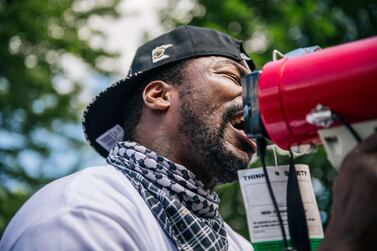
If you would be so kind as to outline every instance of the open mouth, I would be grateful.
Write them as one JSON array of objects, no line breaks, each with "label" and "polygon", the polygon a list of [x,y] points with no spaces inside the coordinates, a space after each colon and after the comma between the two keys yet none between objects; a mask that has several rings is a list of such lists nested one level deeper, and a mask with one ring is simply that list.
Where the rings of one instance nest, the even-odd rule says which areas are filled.
[{"label": "open mouth", "polygon": [[247,136],[244,130],[245,130],[245,123],[243,115],[243,111],[241,111],[237,113],[231,118],[230,123],[232,128],[237,134],[240,139],[245,143],[252,147],[252,148],[255,152],[256,146],[256,145],[254,141],[253,141],[248,137]]},{"label": "open mouth", "polygon": [[238,130],[243,131],[244,131],[245,126],[243,114],[244,113],[240,112],[238,113],[232,118],[230,122],[233,127]]}]

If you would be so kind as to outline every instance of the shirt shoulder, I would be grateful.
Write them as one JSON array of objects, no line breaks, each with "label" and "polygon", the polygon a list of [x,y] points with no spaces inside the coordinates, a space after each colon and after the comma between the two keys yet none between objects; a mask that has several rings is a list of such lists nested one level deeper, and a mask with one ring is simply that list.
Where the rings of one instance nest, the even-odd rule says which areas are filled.
[{"label": "shirt shoulder", "polygon": [[242,236],[236,232],[226,223],[225,224],[225,229],[227,234],[229,246],[229,251],[252,251],[254,250],[252,244]]},{"label": "shirt shoulder", "polygon": [[0,244],[0,250],[123,250],[158,250],[161,245],[167,250],[171,250],[172,243],[160,227],[157,221],[137,191],[126,176],[112,166],[101,166],[88,168],[76,173],[57,180],[45,186],[27,201],[11,221],[6,230]]}]

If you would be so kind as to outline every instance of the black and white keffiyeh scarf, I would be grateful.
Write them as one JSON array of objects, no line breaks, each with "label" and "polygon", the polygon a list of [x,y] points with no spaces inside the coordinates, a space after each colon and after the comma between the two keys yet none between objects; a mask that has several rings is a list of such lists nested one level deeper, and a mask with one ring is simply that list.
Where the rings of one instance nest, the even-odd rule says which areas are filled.
[{"label": "black and white keffiyeh scarf", "polygon": [[119,169],[129,178],[149,207],[165,232],[169,235],[176,245],[179,250],[228,250],[228,243],[223,220],[218,212],[219,199],[216,193],[205,189],[203,183],[197,180],[194,174],[183,166],[176,164],[139,144],[127,141],[118,143],[111,151],[107,159],[107,162]]}]

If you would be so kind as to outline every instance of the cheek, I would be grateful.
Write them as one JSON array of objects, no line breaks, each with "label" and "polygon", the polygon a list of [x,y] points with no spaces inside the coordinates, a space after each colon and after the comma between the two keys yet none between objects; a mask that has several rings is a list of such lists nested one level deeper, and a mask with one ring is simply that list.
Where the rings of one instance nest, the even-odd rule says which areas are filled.
[{"label": "cheek", "polygon": [[206,109],[202,109],[199,111],[195,111],[197,117],[199,121],[198,122],[204,126],[208,132],[212,134],[216,132],[221,126],[221,117],[222,117],[220,113],[212,109],[207,109],[209,108],[208,106],[204,108]]},{"label": "cheek", "polygon": [[204,83],[196,85],[201,87],[200,88],[196,87],[189,89],[184,90],[180,95],[184,95],[183,99],[186,104],[190,106],[189,109],[197,115],[203,123],[204,123],[210,128],[219,129],[223,122],[223,117],[226,106],[233,102],[237,95],[236,84],[231,86],[235,89],[229,88],[225,88],[220,84],[216,84],[210,81],[204,85]]},{"label": "cheek", "polygon": [[204,119],[212,124],[213,127],[217,129],[222,126],[223,121],[224,107],[222,106],[217,105],[213,103],[211,103],[206,106],[204,114]]},{"label": "cheek", "polygon": [[242,96],[242,87],[236,84],[236,83],[229,79],[219,76],[215,75],[217,76],[212,76],[211,80],[208,85],[210,87],[212,96],[214,101],[216,100],[217,103],[223,103],[231,101],[238,97]]}]

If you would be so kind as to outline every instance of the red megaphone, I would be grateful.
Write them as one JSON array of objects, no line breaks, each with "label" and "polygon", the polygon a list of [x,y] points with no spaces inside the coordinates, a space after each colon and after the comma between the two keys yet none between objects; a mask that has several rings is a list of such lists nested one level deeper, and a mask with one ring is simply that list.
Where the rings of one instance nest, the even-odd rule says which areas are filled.
[{"label": "red megaphone", "polygon": [[[377,127],[377,37],[374,37],[325,49],[301,56],[286,58],[266,64],[258,75],[258,79],[254,89],[257,93],[257,99],[253,103],[259,107],[250,109],[258,110],[262,126],[267,137],[280,147],[287,150],[295,145],[323,143],[329,154],[345,155],[352,147],[349,140],[344,134],[344,128],[340,128],[341,124],[332,121],[333,117],[325,117],[330,114],[336,114],[353,127],[362,139],[372,133]],[[336,155],[331,158],[339,159]]]}]

